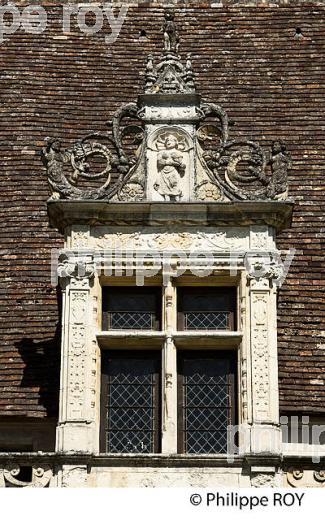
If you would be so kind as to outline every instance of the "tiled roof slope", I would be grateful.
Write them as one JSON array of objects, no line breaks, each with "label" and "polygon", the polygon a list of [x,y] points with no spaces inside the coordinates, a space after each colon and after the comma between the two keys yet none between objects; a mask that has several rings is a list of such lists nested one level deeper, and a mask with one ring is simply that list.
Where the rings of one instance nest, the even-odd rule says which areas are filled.
[{"label": "tiled roof slope", "polygon": [[[90,132],[105,130],[107,121],[121,104],[135,99],[142,87],[145,58],[149,52],[160,54],[162,9],[144,6],[130,8],[116,43],[109,50],[104,41],[105,32],[86,37],[78,29],[73,16],[72,33],[62,34],[62,7],[44,2],[48,16],[48,27],[42,35],[27,34],[21,30],[11,35],[0,45],[1,75],[0,87],[1,235],[1,272],[0,415],[54,416],[57,409],[59,365],[58,315],[57,294],[50,281],[50,249],[62,246],[62,239],[56,231],[49,229],[45,203],[49,195],[45,173],[39,154],[45,137],[49,135],[60,137],[65,145]],[[324,203],[325,88],[324,84],[325,8],[295,2],[295,7],[268,7],[254,8],[234,7],[212,8],[209,3],[195,2],[196,8],[177,9],[176,14],[182,43],[181,55],[191,52],[199,90],[206,100],[216,101],[229,112],[232,137],[245,136],[269,146],[273,138],[284,138],[294,159],[290,176],[291,194],[296,200],[293,228],[281,234],[279,245],[281,249],[297,248],[296,255],[279,297],[279,350],[281,410],[320,412],[325,410],[324,273],[322,235]],[[295,37],[297,27],[303,34]]]}]

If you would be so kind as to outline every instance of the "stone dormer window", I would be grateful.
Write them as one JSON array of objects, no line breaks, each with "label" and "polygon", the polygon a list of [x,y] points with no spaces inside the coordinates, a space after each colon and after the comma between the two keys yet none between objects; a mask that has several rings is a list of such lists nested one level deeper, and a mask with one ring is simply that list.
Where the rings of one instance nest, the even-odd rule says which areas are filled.
[{"label": "stone dormer window", "polygon": [[[47,205],[51,223],[65,234],[65,246],[59,257],[58,270],[63,294],[60,414],[57,432],[57,450],[63,452],[76,451],[141,467],[174,457],[180,465],[213,457],[227,469],[229,455],[242,457],[251,462],[259,482],[273,482],[281,446],[277,361],[276,292],[283,279],[284,268],[276,243],[276,233],[291,224],[292,202],[288,200],[287,173],[291,160],[284,144],[277,140],[267,149],[249,140],[230,138],[227,113],[217,103],[203,101],[196,89],[190,56],[184,62],[179,55],[179,39],[173,16],[167,15],[164,30],[164,52],[157,64],[150,55],[147,60],[145,89],[136,102],[124,105],[114,114],[111,134],[92,133],[64,151],[57,139],[49,139],[43,151],[52,196]],[[99,156],[104,163],[102,172],[92,166]]]}]

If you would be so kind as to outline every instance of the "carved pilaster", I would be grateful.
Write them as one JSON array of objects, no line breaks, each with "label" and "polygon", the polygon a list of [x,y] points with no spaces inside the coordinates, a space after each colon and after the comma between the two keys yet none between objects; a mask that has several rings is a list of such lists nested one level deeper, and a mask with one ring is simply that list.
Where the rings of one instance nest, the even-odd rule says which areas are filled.
[{"label": "carved pilaster", "polygon": [[271,281],[278,276],[278,267],[271,258],[263,262],[259,259],[251,262],[251,268],[248,274],[250,305],[250,340],[251,362],[252,404],[252,424],[251,449],[255,452],[269,452],[278,453],[280,445],[278,398],[277,338],[276,329],[276,287]]},{"label": "carved pilaster", "polygon": [[95,387],[93,359],[94,355],[92,351],[95,331],[94,323],[94,301],[92,293],[93,281],[95,274],[95,268],[91,257],[76,258],[67,256],[59,264],[58,270],[63,291],[62,347],[61,360],[60,410],[57,440],[57,450],[62,451],[81,451],[92,452],[95,448],[94,432],[95,422],[93,399],[93,395]]}]

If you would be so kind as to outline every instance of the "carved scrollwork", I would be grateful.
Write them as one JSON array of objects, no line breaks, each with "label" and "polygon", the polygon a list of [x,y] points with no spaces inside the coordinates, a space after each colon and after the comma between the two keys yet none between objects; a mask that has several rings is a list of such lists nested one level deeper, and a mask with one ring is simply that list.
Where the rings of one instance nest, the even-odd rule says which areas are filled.
[{"label": "carved scrollwork", "polygon": [[117,169],[122,175],[126,175],[137,160],[129,156],[123,145],[123,138],[128,134],[133,134],[134,140],[141,144],[143,136],[143,128],[139,125],[127,125],[124,129],[122,123],[125,118],[131,118],[132,120],[141,121],[142,119],[142,112],[136,103],[128,103],[117,110],[112,119],[112,132],[114,143],[116,147],[119,159],[119,164],[117,165]]},{"label": "carved scrollwork", "polygon": [[295,487],[305,487],[309,488],[314,487],[325,487],[325,470],[315,470],[313,471],[309,470],[305,470],[294,468],[289,468],[286,475],[287,476],[287,480],[290,486]]},{"label": "carved scrollwork", "polygon": [[[112,121],[112,138],[106,134],[93,133],[78,141],[69,149],[63,150],[59,139],[47,138],[42,151],[42,158],[47,170],[48,179],[53,199],[71,199],[108,200],[118,193],[129,178],[134,166],[138,161],[140,154],[139,146],[142,142],[144,133],[141,125],[132,124],[124,126],[122,122],[126,117],[141,120],[141,111],[135,103],[130,103],[121,107],[115,114]],[[101,187],[83,189],[78,185],[82,179],[91,182],[103,179]],[[94,158],[99,158],[104,164],[103,168],[96,172],[88,161]],[[127,152],[124,145],[124,140],[128,140],[130,144],[137,147],[133,155]],[[116,181],[112,183],[112,172],[114,168],[117,174]],[[106,140],[110,145],[102,144],[102,139]]]},{"label": "carved scrollwork", "polygon": [[228,139],[228,118],[227,114],[223,108],[218,105],[214,103],[201,103],[200,107],[199,112],[200,119],[202,123],[197,132],[198,138],[201,142],[210,139],[214,133],[219,133],[217,125],[211,123],[209,124],[203,123],[210,117],[217,118],[220,123],[220,132],[221,136],[220,143],[225,144]]},{"label": "carved scrollwork", "polygon": [[[66,150],[62,150],[62,146],[59,139],[46,138],[46,145],[42,151],[42,155],[43,161],[47,168],[48,180],[51,190],[53,199],[65,198],[86,199],[101,199],[107,196],[111,190],[110,186],[113,157],[108,147],[102,143],[94,141],[94,136],[98,134],[88,136],[74,144],[72,148]],[[104,182],[100,188],[84,190],[78,187],[78,182],[81,178],[93,181],[102,178]],[[89,159],[96,156],[105,162],[104,168],[98,172],[91,171],[89,163]],[[66,173],[66,171],[70,166],[70,171]]]},{"label": "carved scrollwork", "polygon": [[[220,148],[213,150],[203,151],[203,158],[210,171],[213,172],[215,182],[221,186],[226,196],[233,200],[254,200],[283,199],[287,197],[287,172],[291,164],[291,159],[283,144],[279,145],[278,142],[273,143],[272,152],[268,153],[264,152],[258,144],[250,141],[231,141],[223,144]],[[269,168],[270,175],[266,174]]]},{"label": "carved scrollwork", "polygon": [[[165,20],[162,30],[164,41],[164,52],[159,62],[155,65],[151,54],[147,60],[145,93],[138,98],[138,103],[127,103],[117,110],[112,119],[112,133],[92,134],[79,141],[67,150],[62,150],[59,139],[48,139],[43,154],[53,199],[106,200],[117,202],[164,201],[171,202],[206,201],[217,202],[265,200],[285,200],[288,194],[287,175],[292,160],[281,140],[274,141],[271,149],[264,149],[250,140],[229,140],[229,125],[227,113],[220,105],[210,102],[201,102],[196,92],[190,54],[183,63],[178,53],[179,41],[174,14],[170,9],[165,12]],[[158,140],[153,141],[163,126],[163,131]],[[189,135],[190,146],[184,138],[185,131]],[[103,168],[99,168],[97,157],[104,163]],[[167,140],[174,140],[174,148]]]},{"label": "carved scrollwork", "polygon": [[319,471],[314,471],[314,479],[318,482],[324,484],[325,484],[325,470],[321,470]]},{"label": "carved scrollwork", "polygon": [[10,464],[5,467],[3,471],[3,475],[5,482],[6,487],[23,487],[42,488],[47,487],[53,475],[53,472],[50,466],[46,464],[34,464],[31,466],[27,466],[31,471],[31,478],[27,480],[22,474],[22,467],[17,464]]}]

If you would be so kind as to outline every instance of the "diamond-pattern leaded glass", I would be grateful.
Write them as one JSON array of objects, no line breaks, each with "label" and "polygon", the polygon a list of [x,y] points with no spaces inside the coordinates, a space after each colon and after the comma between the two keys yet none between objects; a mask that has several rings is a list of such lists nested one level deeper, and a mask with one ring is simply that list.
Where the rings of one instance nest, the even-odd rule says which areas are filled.
[{"label": "diamond-pattern leaded glass", "polygon": [[119,311],[117,312],[111,312],[109,316],[110,316],[110,329],[154,329],[155,314],[149,312],[123,311]]},{"label": "diamond-pattern leaded glass", "polygon": [[107,452],[116,453],[149,453],[157,451],[157,444],[159,413],[158,407],[159,401],[159,376],[160,366],[158,355],[148,353],[144,354],[126,354],[109,355],[104,361],[106,393],[105,420],[105,444]]},{"label": "diamond-pattern leaded glass", "polygon": [[214,312],[204,311],[197,312],[193,311],[184,312],[185,322],[185,329],[188,330],[205,329],[203,330],[228,329],[229,327],[229,317],[230,313],[227,311],[218,311]]},{"label": "diamond-pattern leaded glass", "polygon": [[180,426],[183,452],[200,454],[207,453],[227,453],[227,427],[231,423],[233,382],[230,372],[230,359],[224,358],[212,354],[204,356],[192,353],[179,355],[179,361],[181,380],[181,386],[179,390],[181,396],[182,418]]},{"label": "diamond-pattern leaded glass", "polygon": [[161,288],[151,287],[103,287],[103,330],[121,330],[125,329],[132,330],[159,330],[161,318]]}]

